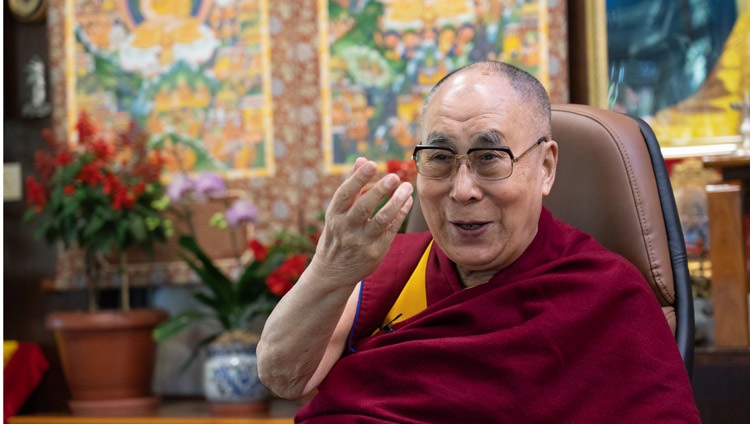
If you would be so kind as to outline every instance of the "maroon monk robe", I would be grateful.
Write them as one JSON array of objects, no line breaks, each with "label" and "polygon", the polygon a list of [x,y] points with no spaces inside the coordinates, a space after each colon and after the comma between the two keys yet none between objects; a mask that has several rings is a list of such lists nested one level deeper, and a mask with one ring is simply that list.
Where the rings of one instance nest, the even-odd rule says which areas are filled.
[{"label": "maroon monk robe", "polygon": [[392,326],[393,331],[368,336],[379,326],[431,239],[428,233],[398,235],[380,268],[364,281],[360,307],[350,347],[319,386],[317,395],[296,415],[297,422],[330,423],[391,421],[401,423],[700,423],[692,395],[690,383],[674,339],[653,292],[637,269],[623,258],[604,249],[589,236],[557,220],[544,210],[539,222],[539,231],[531,245],[516,262],[493,277],[488,283],[462,291],[453,263],[435,246],[430,255],[426,277],[428,305],[424,311]]}]

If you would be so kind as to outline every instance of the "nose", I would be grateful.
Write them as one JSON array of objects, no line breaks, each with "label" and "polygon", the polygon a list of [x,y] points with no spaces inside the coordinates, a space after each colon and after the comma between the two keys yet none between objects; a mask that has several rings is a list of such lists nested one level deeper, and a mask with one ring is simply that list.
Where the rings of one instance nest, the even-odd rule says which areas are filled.
[{"label": "nose", "polygon": [[450,195],[452,199],[459,203],[466,203],[475,200],[481,199],[482,193],[479,183],[467,160],[459,160],[453,178],[453,183]]}]

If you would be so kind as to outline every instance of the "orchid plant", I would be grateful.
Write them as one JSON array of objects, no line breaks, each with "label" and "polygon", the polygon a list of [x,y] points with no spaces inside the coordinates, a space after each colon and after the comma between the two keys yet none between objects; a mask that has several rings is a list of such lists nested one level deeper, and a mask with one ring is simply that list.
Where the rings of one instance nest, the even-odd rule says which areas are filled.
[{"label": "orchid plant", "polygon": [[[245,242],[248,231],[242,231],[258,222],[259,216],[257,207],[247,199],[232,194],[221,176],[205,171],[194,178],[186,174],[175,177],[166,188],[170,202],[170,208],[185,225],[188,233],[179,235],[182,258],[198,277],[203,289],[195,293],[194,297],[201,304],[207,307],[209,312],[193,310],[177,314],[155,328],[153,334],[155,341],[164,341],[176,335],[199,321],[209,320],[218,323],[220,329],[201,340],[193,353],[190,362],[202,347],[210,343],[223,334],[238,331],[247,331],[251,321],[260,316],[268,316],[279,300],[299,278],[308,263],[317,242],[317,229],[311,229],[300,235],[287,232],[278,232],[273,242],[267,245],[254,238]],[[223,203],[225,209],[211,217],[209,224],[227,230],[233,247],[236,266],[226,269],[219,267],[197,240],[191,207],[193,202],[219,201]]]}]

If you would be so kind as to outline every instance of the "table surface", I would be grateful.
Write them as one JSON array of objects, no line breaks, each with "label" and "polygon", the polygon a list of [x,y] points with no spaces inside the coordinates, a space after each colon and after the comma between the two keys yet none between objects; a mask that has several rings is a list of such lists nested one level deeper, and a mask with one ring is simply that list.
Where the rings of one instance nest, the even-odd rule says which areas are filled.
[{"label": "table surface", "polygon": [[293,424],[293,416],[299,406],[299,402],[275,399],[270,402],[269,411],[255,416],[244,416],[240,417],[212,415],[206,402],[200,399],[186,399],[184,400],[166,400],[161,403],[157,413],[152,416],[114,417],[94,417],[74,416],[67,412],[47,413],[11,417],[8,424],[178,424],[183,423],[196,424]]},{"label": "table surface", "polygon": [[740,167],[750,166],[750,156],[724,155],[719,155],[715,156],[706,156],[702,158],[703,166],[717,168]]}]

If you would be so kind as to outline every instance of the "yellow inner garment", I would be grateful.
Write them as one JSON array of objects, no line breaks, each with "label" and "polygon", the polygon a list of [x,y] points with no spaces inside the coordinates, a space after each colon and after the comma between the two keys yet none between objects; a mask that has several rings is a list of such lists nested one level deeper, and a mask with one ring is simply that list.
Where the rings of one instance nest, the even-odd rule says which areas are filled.
[{"label": "yellow inner garment", "polygon": [[18,348],[18,342],[16,341],[4,341],[3,344],[4,367],[5,366]]},{"label": "yellow inner garment", "polygon": [[[420,312],[426,308],[426,268],[433,241],[431,241],[422,256],[416,268],[410,277],[399,296],[387,314],[383,322],[383,327],[397,323],[409,318]],[[380,330],[375,330],[376,333]]]}]

